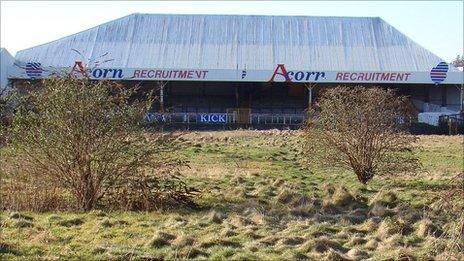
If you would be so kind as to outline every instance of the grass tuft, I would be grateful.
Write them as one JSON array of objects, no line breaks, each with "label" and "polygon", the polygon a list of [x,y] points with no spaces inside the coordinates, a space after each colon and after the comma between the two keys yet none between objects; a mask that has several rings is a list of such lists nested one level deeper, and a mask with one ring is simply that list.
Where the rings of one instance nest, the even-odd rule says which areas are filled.
[{"label": "grass tuft", "polygon": [[174,247],[179,248],[183,248],[185,247],[195,245],[193,244],[197,241],[192,237],[184,235],[180,236],[179,235],[176,239],[171,242]]},{"label": "grass tuft", "polygon": [[18,212],[12,212],[9,214],[9,218],[12,219],[22,219],[30,221],[34,220],[33,219],[32,217],[22,214]]},{"label": "grass tuft", "polygon": [[297,195],[295,192],[290,190],[290,189],[285,188],[281,190],[276,197],[276,201],[282,204],[289,204]]},{"label": "grass tuft", "polygon": [[333,249],[328,249],[328,250],[323,259],[323,260],[332,261],[350,261],[350,259],[346,257],[342,254],[338,252]]},{"label": "grass tuft", "polygon": [[331,203],[336,207],[346,207],[353,204],[355,201],[355,199],[347,189],[343,186],[337,186],[334,192],[331,197]]},{"label": "grass tuft", "polygon": [[372,216],[385,217],[389,216],[393,216],[395,213],[386,206],[381,202],[374,202],[370,207],[369,214]]},{"label": "grass tuft", "polygon": [[56,223],[61,226],[68,227],[77,226],[81,225],[85,223],[83,217],[73,217],[75,218],[71,218],[62,220],[60,220]]},{"label": "grass tuft", "polygon": [[398,198],[397,198],[396,194],[391,191],[386,191],[385,189],[381,189],[370,201],[370,205],[374,204],[375,203],[380,203],[383,205],[390,207],[395,207],[397,203]]},{"label": "grass tuft", "polygon": [[209,215],[209,221],[215,223],[219,224],[223,222],[223,220],[227,218],[227,215],[224,213],[217,211],[218,210],[213,210]]},{"label": "grass tuft", "polygon": [[428,236],[438,237],[441,236],[442,232],[441,230],[440,230],[434,225],[430,219],[422,219],[422,220],[417,223],[419,223],[416,232],[418,237],[424,238]]},{"label": "grass tuft", "polygon": [[173,240],[177,237],[176,236],[162,231],[159,231],[148,241],[147,246],[151,248],[160,248],[165,246],[169,246],[171,243],[169,242]]},{"label": "grass tuft", "polygon": [[317,252],[322,253],[320,252],[325,252],[331,249],[338,251],[345,251],[346,249],[342,247],[339,243],[333,240],[332,240],[325,236],[321,236],[313,241],[313,249]]},{"label": "grass tuft", "polygon": [[23,219],[19,219],[17,220],[13,223],[13,227],[18,228],[27,228],[34,227],[34,223],[28,220]]},{"label": "grass tuft", "polygon": [[397,219],[385,218],[380,224],[377,230],[377,234],[381,239],[385,239],[395,234],[399,234],[403,231],[405,224],[400,221],[396,220]]}]

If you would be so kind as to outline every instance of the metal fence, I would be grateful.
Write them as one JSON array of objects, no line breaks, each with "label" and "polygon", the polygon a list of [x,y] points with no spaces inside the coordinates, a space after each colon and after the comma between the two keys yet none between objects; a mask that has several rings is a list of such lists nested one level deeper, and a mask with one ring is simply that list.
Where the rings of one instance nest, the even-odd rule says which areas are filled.
[{"label": "metal fence", "polygon": [[303,114],[281,114],[249,113],[244,120],[244,115],[233,112],[227,113],[147,113],[145,117],[147,121],[152,123],[169,124],[214,124],[218,125],[237,124],[262,125],[297,125],[302,124],[305,118]]},{"label": "metal fence", "polygon": [[462,113],[460,114],[443,115],[439,117],[439,126],[443,129],[446,134],[454,135],[459,134],[464,134],[464,114]]}]

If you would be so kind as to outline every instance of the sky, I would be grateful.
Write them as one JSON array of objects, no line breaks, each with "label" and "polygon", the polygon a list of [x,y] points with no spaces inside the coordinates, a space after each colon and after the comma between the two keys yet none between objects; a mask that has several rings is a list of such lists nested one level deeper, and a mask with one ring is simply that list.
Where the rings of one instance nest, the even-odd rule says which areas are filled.
[{"label": "sky", "polygon": [[206,14],[244,14],[267,15],[297,15],[320,16],[359,16],[380,17],[419,44],[436,54],[447,62],[451,62],[459,54],[463,55],[464,35],[463,30],[464,1],[391,1],[387,2],[379,1],[324,1],[175,1],[34,1],[0,1],[0,46],[6,48],[13,55],[19,50],[45,43],[79,32],[109,21],[134,13]]}]

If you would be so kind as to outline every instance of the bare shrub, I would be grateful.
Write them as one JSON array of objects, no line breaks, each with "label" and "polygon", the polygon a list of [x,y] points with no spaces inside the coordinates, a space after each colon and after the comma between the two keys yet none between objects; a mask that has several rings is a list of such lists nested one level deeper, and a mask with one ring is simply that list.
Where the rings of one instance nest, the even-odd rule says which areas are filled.
[{"label": "bare shrub", "polygon": [[[8,147],[2,150],[2,159],[1,170],[4,174],[4,184],[10,184],[9,188],[2,187],[3,200],[8,200],[3,192],[11,191],[16,187],[19,193],[30,193],[44,191],[47,187],[67,192],[72,195],[73,208],[88,210],[93,209],[109,191],[126,194],[137,184],[150,190],[144,190],[141,195],[146,196],[148,201],[158,202],[162,195],[171,193],[170,198],[185,200],[189,195],[189,190],[183,186],[182,181],[174,182],[172,177],[179,166],[186,163],[179,159],[177,152],[179,142],[176,136],[155,131],[148,133],[144,129],[143,117],[152,101],[150,97],[136,92],[137,88],[124,88],[120,85],[108,82],[94,82],[88,79],[77,79],[71,75],[44,80],[40,89],[21,96],[12,124],[7,133],[9,140]],[[13,203],[3,202],[7,207],[15,207]],[[172,187],[171,184],[179,185],[183,188]],[[154,194],[158,201],[153,199],[154,190],[159,194]],[[50,206],[43,209],[48,211]]]},{"label": "bare shrub", "polygon": [[[169,208],[176,207],[180,204],[191,207],[197,207],[192,198],[199,192],[194,188],[189,186],[182,180],[182,176],[179,171],[179,167],[184,165],[183,161],[175,161],[169,162],[169,157],[158,159],[164,162],[159,162],[159,168],[135,173],[124,178],[111,181],[104,185],[108,188],[102,199],[102,204],[108,209],[131,210],[152,210],[162,208]],[[172,148],[172,142],[165,145]]]},{"label": "bare shrub", "polygon": [[14,92],[6,92],[4,89],[3,93],[0,89],[0,148],[4,146],[6,143],[5,129],[11,124],[13,111],[14,107],[14,99],[15,97]]},{"label": "bare shrub", "polygon": [[320,97],[315,108],[309,108],[309,116],[304,129],[308,164],[326,167],[338,167],[352,169],[361,183],[366,184],[375,174],[395,174],[399,172],[415,171],[418,166],[418,161],[412,150],[415,137],[406,134],[406,128],[412,114],[406,97],[396,96],[393,91],[379,88],[351,87],[340,86],[326,90]]},{"label": "bare shrub", "polygon": [[17,210],[40,211],[65,210],[71,210],[75,203],[69,192],[60,186],[58,186],[49,180],[43,177],[31,176],[17,171],[13,171],[2,176],[1,191],[1,200],[0,204],[3,209]]}]

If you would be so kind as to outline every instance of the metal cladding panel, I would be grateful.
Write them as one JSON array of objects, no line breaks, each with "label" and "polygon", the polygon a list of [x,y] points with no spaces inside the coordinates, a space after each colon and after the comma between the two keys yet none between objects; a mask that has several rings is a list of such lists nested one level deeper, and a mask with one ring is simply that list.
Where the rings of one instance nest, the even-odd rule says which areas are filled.
[{"label": "metal cladding panel", "polygon": [[4,48],[1,48],[0,51],[0,95],[4,94],[8,84],[8,69],[12,66],[13,66],[15,60],[13,56]]},{"label": "metal cladding panel", "polygon": [[[273,70],[278,63],[284,63],[288,68],[335,71],[339,70],[354,71],[428,71],[442,59],[415,43],[397,30],[379,18],[357,17],[251,16],[225,15],[176,15],[154,14],[133,14],[49,43],[19,51],[16,56],[17,60],[25,62],[38,61],[44,66],[63,67],[71,66],[77,60],[112,60],[105,63],[105,67],[130,68],[168,68]],[[82,55],[71,50],[78,50]],[[107,52],[103,58],[98,58]]]}]

